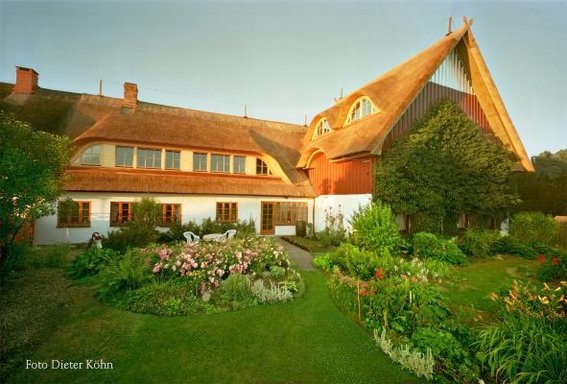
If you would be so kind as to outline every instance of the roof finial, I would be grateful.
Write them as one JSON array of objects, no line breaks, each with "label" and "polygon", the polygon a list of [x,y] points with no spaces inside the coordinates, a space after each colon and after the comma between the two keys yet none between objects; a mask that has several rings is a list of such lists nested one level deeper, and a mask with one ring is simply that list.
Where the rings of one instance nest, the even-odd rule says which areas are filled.
[{"label": "roof finial", "polygon": [[469,19],[465,16],[463,16],[463,19],[464,23],[468,25],[469,27],[472,26],[473,22],[473,19]]},{"label": "roof finial", "polygon": [[452,32],[452,16],[449,16],[448,23],[448,30],[447,35],[451,34]]}]

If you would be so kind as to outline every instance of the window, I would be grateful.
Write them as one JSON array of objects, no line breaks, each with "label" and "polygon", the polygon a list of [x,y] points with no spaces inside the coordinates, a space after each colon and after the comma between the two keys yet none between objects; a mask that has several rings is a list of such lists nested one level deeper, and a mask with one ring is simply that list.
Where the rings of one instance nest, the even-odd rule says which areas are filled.
[{"label": "window", "polygon": [[162,151],[159,149],[152,149],[138,148],[137,153],[137,167],[142,168],[161,168],[161,157]]},{"label": "window", "polygon": [[237,207],[237,202],[218,202],[216,208],[216,220],[220,222],[238,222]]},{"label": "window", "polygon": [[270,175],[271,173],[266,163],[261,159],[257,158],[256,161],[256,174],[259,175]]},{"label": "window", "polygon": [[110,226],[120,226],[125,224],[133,219],[132,210],[132,203],[126,202],[111,202],[111,207]]},{"label": "window", "polygon": [[194,152],[193,155],[193,171],[204,172],[208,171],[207,170],[207,155],[206,153],[202,153]]},{"label": "window", "polygon": [[169,226],[175,223],[181,224],[181,204],[162,204],[162,219],[161,226]]},{"label": "window", "polygon": [[233,159],[233,173],[238,174],[242,174],[246,173],[246,157],[244,156],[234,156]]},{"label": "window", "polygon": [[166,161],[165,168],[168,169],[176,169],[176,170],[180,169],[180,153],[181,152],[177,151],[166,150]]},{"label": "window", "polygon": [[376,111],[372,103],[369,99],[365,97],[358,100],[351,108],[346,124],[348,124],[358,120],[366,116],[376,112]]},{"label": "window", "polygon": [[211,154],[211,172],[216,172],[229,173],[230,171],[230,156],[228,155],[216,154]]},{"label": "window", "polygon": [[86,165],[100,165],[101,163],[100,152],[100,145],[92,145],[84,150],[82,154],[81,160],[81,164]]},{"label": "window", "polygon": [[57,215],[57,225],[60,227],[90,227],[90,202],[80,201],[74,201],[69,199],[64,201],[59,201]]},{"label": "window", "polygon": [[325,134],[331,131],[328,121],[325,117],[318,122],[318,123],[313,133],[313,139],[314,139],[318,136]]},{"label": "window", "polygon": [[308,208],[307,203],[287,202],[277,202],[276,205],[276,225],[295,225],[297,221],[301,221],[308,222]]},{"label": "window", "polygon": [[133,167],[133,158],[134,148],[132,147],[127,147],[117,146],[115,152],[115,164],[116,166],[125,167]]}]

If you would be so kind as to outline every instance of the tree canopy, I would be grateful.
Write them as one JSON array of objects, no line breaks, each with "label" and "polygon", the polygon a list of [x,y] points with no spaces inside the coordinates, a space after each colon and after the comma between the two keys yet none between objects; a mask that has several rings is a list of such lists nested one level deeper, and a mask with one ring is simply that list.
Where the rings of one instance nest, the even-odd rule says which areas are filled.
[{"label": "tree canopy", "polygon": [[53,213],[55,208],[54,203],[61,191],[63,172],[68,163],[70,154],[70,139],[40,131],[35,131],[26,123],[19,121],[11,114],[0,110],[0,260],[4,257],[18,232],[26,222],[31,222],[40,217]]},{"label": "tree canopy", "polygon": [[522,203],[516,208],[523,211],[540,211],[547,214],[558,215],[567,215],[567,148],[554,153],[545,151],[532,159],[536,172],[534,173],[526,173],[515,175],[514,182],[520,196]]},{"label": "tree canopy", "polygon": [[482,133],[478,126],[453,102],[447,100],[440,103],[429,111],[425,117],[415,122],[409,134],[398,140],[390,150],[384,154],[376,169],[375,198],[389,204],[394,212],[407,214],[414,218],[426,218],[428,223],[424,229],[433,232],[445,232],[451,227],[455,227],[459,216],[463,214],[479,217],[485,217],[502,215],[519,201],[509,182],[514,164],[514,155],[506,150],[494,139]]}]

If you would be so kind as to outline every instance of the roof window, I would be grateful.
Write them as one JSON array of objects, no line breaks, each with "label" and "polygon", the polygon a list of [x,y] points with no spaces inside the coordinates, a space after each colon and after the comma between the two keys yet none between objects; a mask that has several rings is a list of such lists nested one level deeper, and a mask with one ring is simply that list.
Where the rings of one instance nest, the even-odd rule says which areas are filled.
[{"label": "roof window", "polygon": [[354,122],[363,118],[376,112],[376,109],[373,104],[371,100],[367,97],[362,97],[357,99],[355,103],[351,106],[345,125]]}]

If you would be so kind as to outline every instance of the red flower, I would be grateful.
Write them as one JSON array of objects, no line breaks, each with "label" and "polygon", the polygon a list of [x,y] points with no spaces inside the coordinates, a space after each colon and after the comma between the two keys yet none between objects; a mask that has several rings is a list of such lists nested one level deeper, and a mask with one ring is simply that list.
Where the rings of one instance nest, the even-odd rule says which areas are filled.
[{"label": "red flower", "polygon": [[560,259],[558,257],[554,256],[551,260],[551,264],[555,266],[561,265],[560,264]]},{"label": "red flower", "polygon": [[538,255],[537,259],[540,264],[544,264],[546,261],[546,256],[543,254],[539,254],[541,255]]},{"label": "red flower", "polygon": [[378,280],[382,280],[385,276],[385,273],[383,268],[380,268],[375,271],[375,276]]}]

